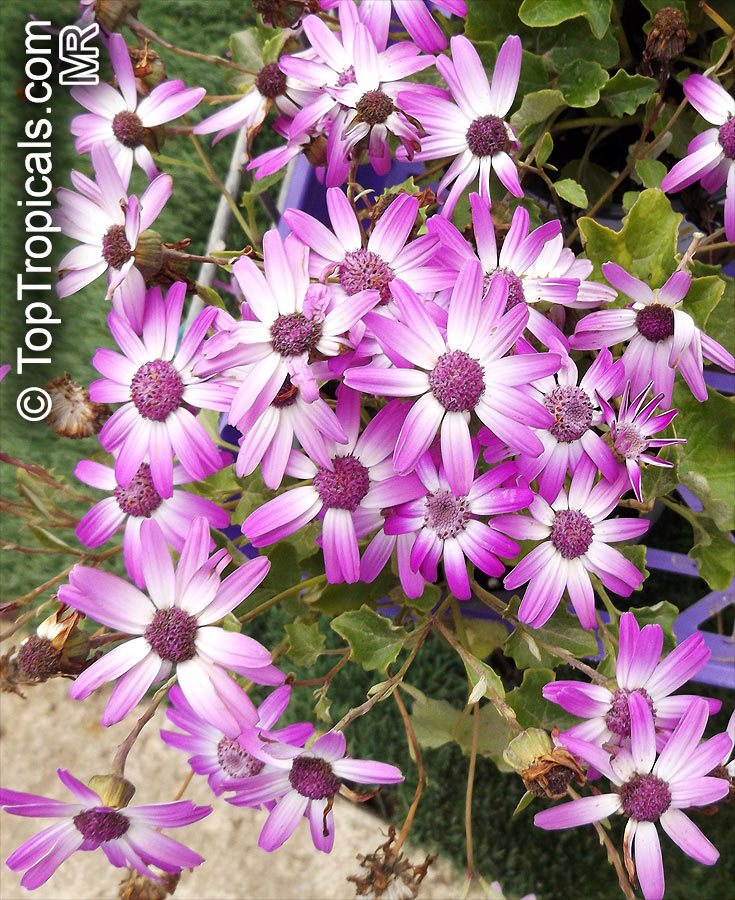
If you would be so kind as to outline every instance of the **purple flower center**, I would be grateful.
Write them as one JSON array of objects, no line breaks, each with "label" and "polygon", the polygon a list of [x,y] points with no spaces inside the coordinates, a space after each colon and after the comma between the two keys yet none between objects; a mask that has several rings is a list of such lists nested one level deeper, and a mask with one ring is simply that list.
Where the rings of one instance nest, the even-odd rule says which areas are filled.
[{"label": "purple flower center", "polygon": [[279,409],[293,405],[298,398],[299,392],[297,386],[293,385],[291,381],[290,376],[286,376],[282,386],[276,396],[271,402],[271,405]]},{"label": "purple flower center", "polygon": [[611,429],[613,444],[613,450],[621,457],[625,459],[638,459],[648,446],[646,438],[642,433],[639,428],[631,423],[615,426]]},{"label": "purple flower center", "polygon": [[352,455],[341,457],[333,457],[334,470],[330,471],[320,466],[312,482],[324,504],[328,508],[345,509],[352,512],[356,509],[369,490],[369,479],[368,470]]},{"label": "purple flower center", "polygon": [[477,404],[485,391],[484,371],[479,362],[461,350],[447,352],[440,356],[434,369],[429,375],[430,387],[436,399],[449,411],[455,412],[472,410]]},{"label": "purple flower center", "polygon": [[164,660],[177,663],[192,659],[196,654],[195,640],[197,632],[197,618],[188,614],[178,607],[174,606],[166,609],[157,609],[152,622],[147,627],[143,635],[153,650]]},{"label": "purple flower center", "polygon": [[54,647],[51,641],[34,634],[26,639],[21,645],[18,654],[18,666],[24,672],[36,678],[45,678],[58,673],[61,651]]},{"label": "purple flower center", "polygon": [[358,250],[346,253],[344,260],[339,264],[338,276],[340,284],[347,294],[351,296],[365,289],[373,289],[379,292],[382,304],[391,301],[390,282],[396,277],[393,270],[379,255],[363,248]]},{"label": "purple flower center", "polygon": [[181,406],[184,387],[180,374],[171,362],[158,359],[143,364],[137,371],[132,380],[130,391],[132,400],[142,417],[159,422],[165,420],[169,414]]},{"label": "purple flower center", "polygon": [[719,141],[722,146],[725,156],[729,159],[735,159],[735,116],[729,116],[725,123],[719,129]]},{"label": "purple flower center", "polygon": [[671,805],[671,794],[668,783],[651,774],[640,774],[635,776],[621,787],[620,795],[624,811],[630,818],[643,822],[653,822],[658,820]]},{"label": "purple flower center", "polygon": [[375,89],[364,94],[357,102],[355,107],[359,117],[364,122],[372,126],[384,123],[394,109],[393,100],[380,89]]},{"label": "purple flower center", "polygon": [[255,86],[262,96],[271,99],[277,96],[284,94],[286,89],[286,76],[279,68],[277,62],[273,62],[263,67],[259,72],[255,81]]},{"label": "purple flower center", "polygon": [[484,157],[502,151],[507,151],[510,145],[506,125],[502,119],[493,115],[488,115],[476,119],[471,123],[466,133],[467,146],[475,156]]},{"label": "purple flower center", "polygon": [[88,846],[84,849],[95,849],[102,844],[119,838],[126,833],[130,825],[128,818],[119,812],[103,808],[92,808],[84,811],[73,817],[73,822],[78,831],[82,834]]},{"label": "purple flower center", "polygon": [[632,692],[625,689],[618,689],[614,692],[611,706],[605,717],[606,724],[610,731],[624,738],[629,738],[631,734],[629,703],[628,699],[631,693],[636,693],[645,699],[653,716],[654,712],[652,700],[644,689],[640,688]]},{"label": "purple flower center", "polygon": [[321,758],[313,757],[299,756],[293,762],[289,777],[290,784],[299,794],[314,800],[319,800],[329,798],[335,795],[340,789],[341,781],[334,773],[330,764]]},{"label": "purple flower center", "polygon": [[133,149],[143,144],[146,134],[146,130],[137,114],[129,111],[123,111],[114,116],[112,123],[112,130],[117,140],[126,147]]},{"label": "purple flower center", "polygon": [[525,302],[525,296],[521,278],[507,268],[500,268],[490,271],[484,275],[483,284],[483,295],[487,294],[496,276],[502,276],[506,282],[508,290],[504,313],[508,312],[516,306]]},{"label": "purple flower center", "polygon": [[135,517],[149,517],[154,510],[163,502],[161,497],[154,488],[149,464],[143,462],[127,487],[116,486],[113,493],[122,512]]},{"label": "purple flower center", "polygon": [[644,306],[637,314],[635,323],[638,330],[643,337],[652,342],[659,342],[668,338],[674,333],[674,310],[665,304],[655,303]]},{"label": "purple flower center", "polygon": [[594,532],[590,519],[582,512],[575,510],[563,510],[556,513],[551,529],[550,537],[553,544],[565,559],[573,559],[582,556],[589,548],[593,540]]},{"label": "purple flower center", "polygon": [[424,520],[426,525],[434,530],[440,539],[454,538],[465,528],[467,523],[471,518],[468,498],[464,496],[455,496],[450,491],[444,490],[428,494],[425,500],[425,507]]},{"label": "purple flower center", "polygon": [[271,326],[271,339],[274,350],[285,357],[297,356],[312,352],[321,338],[322,327],[320,323],[312,319],[308,319],[301,313],[290,313],[278,317]]},{"label": "purple flower center", "polygon": [[554,417],[554,421],[549,428],[550,433],[560,442],[567,443],[577,440],[585,434],[591,424],[593,416],[593,406],[586,392],[580,388],[568,386],[558,386],[546,394],[543,401],[546,408]]},{"label": "purple flower center", "polygon": [[356,79],[355,75],[354,66],[350,66],[343,72],[339,76],[337,82],[337,86],[341,87],[347,84],[356,83]]},{"label": "purple flower center", "polygon": [[223,771],[235,778],[242,778],[260,774],[265,764],[252,756],[242,748],[236,739],[223,737],[217,745],[217,756],[219,764]]},{"label": "purple flower center", "polygon": [[120,269],[133,255],[132,249],[127,239],[124,226],[120,225],[113,225],[107,231],[103,237],[102,242],[102,256],[109,266],[115,269]]}]

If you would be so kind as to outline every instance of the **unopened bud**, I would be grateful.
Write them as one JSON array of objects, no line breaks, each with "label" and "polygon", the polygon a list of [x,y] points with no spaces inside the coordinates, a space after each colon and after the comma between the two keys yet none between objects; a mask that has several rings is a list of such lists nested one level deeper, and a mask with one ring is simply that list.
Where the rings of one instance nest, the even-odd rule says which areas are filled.
[{"label": "unopened bud", "polygon": [[99,795],[103,805],[112,808],[123,808],[129,803],[135,793],[136,789],[134,785],[122,776],[110,774],[111,775],[96,775],[91,777],[88,786]]},{"label": "unopened bud", "polygon": [[300,23],[302,17],[308,13],[316,14],[319,10],[319,0],[253,0],[252,4],[256,12],[260,14],[264,23],[269,26],[283,28],[296,28]]},{"label": "unopened bud", "polygon": [[164,252],[163,243],[159,234],[153,230],[149,229],[140,234],[134,252],[135,264],[145,279],[154,278],[160,271],[163,261]]},{"label": "unopened bud", "polygon": [[117,31],[124,22],[128,14],[136,15],[141,5],[141,0],[95,0],[94,9],[95,17],[99,23],[112,32]]}]

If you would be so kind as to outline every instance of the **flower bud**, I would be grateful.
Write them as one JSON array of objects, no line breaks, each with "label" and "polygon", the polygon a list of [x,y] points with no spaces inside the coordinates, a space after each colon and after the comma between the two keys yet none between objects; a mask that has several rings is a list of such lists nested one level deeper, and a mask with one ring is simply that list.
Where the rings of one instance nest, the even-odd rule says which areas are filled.
[{"label": "flower bud", "polygon": [[95,0],[94,7],[94,11],[95,17],[100,24],[112,32],[118,30],[128,15],[136,15],[141,5],[141,0]]},{"label": "flower bud", "polygon": [[122,776],[110,774],[92,776],[87,785],[99,795],[103,805],[109,807],[118,809],[127,806],[135,793],[136,789],[134,785]]},{"label": "flower bud", "polygon": [[164,253],[162,240],[159,234],[153,230],[149,229],[140,234],[134,252],[135,264],[145,279],[149,279],[158,274],[162,266]]}]

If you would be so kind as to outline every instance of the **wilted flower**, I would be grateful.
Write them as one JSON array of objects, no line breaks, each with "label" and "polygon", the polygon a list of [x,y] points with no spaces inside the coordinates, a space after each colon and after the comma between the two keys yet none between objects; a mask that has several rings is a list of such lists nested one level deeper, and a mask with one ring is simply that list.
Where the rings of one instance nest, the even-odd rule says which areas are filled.
[{"label": "wilted flower", "polygon": [[436,854],[428,856],[422,864],[411,864],[400,851],[396,852],[393,847],[396,836],[395,826],[390,825],[388,832],[388,840],[382,844],[372,853],[365,856],[358,854],[357,859],[365,872],[360,875],[349,875],[346,880],[354,883],[356,895],[364,900],[414,900],[418,895],[420,885],[427,873],[429,867],[436,858]]},{"label": "wilted flower", "polygon": [[54,431],[62,437],[77,438],[88,437],[98,433],[113,411],[108,404],[90,401],[89,390],[76,382],[67,372],[51,381],[44,388],[50,398],[51,408],[46,420]]}]

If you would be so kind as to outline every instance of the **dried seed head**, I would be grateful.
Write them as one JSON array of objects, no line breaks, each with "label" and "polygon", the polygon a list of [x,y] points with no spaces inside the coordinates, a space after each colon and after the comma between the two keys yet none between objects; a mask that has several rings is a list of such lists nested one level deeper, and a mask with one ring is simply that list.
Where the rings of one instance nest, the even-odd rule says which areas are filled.
[{"label": "dried seed head", "polygon": [[657,12],[652,21],[651,28],[647,37],[646,45],[643,56],[643,60],[650,65],[651,60],[666,64],[677,57],[683,52],[690,37],[683,13],[678,8],[664,7]]},{"label": "dried seed head", "polygon": [[119,900],[163,900],[174,893],[179,881],[181,873],[169,874],[164,874],[160,877],[160,881],[154,881],[134,871],[130,870],[127,875],[120,883],[118,894]]},{"label": "dried seed head", "polygon": [[50,397],[51,409],[46,420],[54,431],[61,436],[72,438],[88,437],[98,433],[111,413],[111,409],[107,404],[92,402],[87,389],[70,377],[67,372],[46,384],[44,389]]},{"label": "dried seed head", "polygon": [[395,827],[390,825],[388,835],[388,840],[367,856],[358,854],[357,858],[364,873],[359,875],[348,876],[347,880],[354,883],[356,896],[370,900],[414,900],[418,895],[419,887],[436,856],[427,856],[423,864],[411,864],[400,852],[394,852],[393,845],[396,835]]}]

